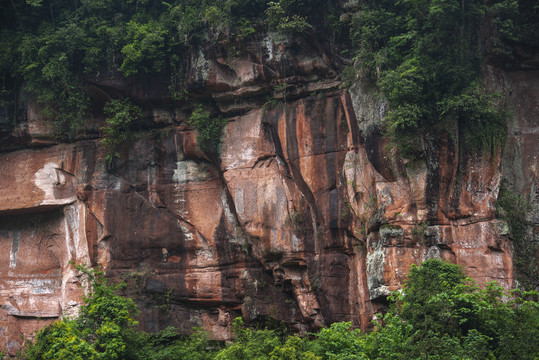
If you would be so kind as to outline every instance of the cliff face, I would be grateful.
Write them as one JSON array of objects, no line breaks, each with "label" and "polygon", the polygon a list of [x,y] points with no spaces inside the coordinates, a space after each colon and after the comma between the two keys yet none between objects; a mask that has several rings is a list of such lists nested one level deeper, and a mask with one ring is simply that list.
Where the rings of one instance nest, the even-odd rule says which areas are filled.
[{"label": "cliff face", "polygon": [[[121,149],[121,157],[108,167],[105,161],[106,152],[99,139],[86,138],[71,144],[55,144],[47,140],[51,129],[38,118],[36,107],[29,100],[27,110],[28,121],[3,139],[0,161],[0,246],[4,255],[0,260],[0,346],[14,353],[21,345],[19,334],[28,336],[54,319],[75,313],[83,294],[81,278],[70,262],[102,265],[113,280],[128,282],[128,294],[136,299],[142,311],[140,323],[152,332],[172,324],[187,333],[194,326],[202,326],[217,339],[229,339],[232,318],[240,315],[249,321],[283,320],[298,331],[312,330],[335,321],[347,321],[366,329],[373,314],[385,306],[385,296],[401,286],[410,265],[436,256],[464,266],[468,274],[480,283],[495,280],[507,287],[514,286],[512,248],[508,225],[494,215],[502,177],[537,207],[538,108],[539,71],[519,70],[508,73],[495,68],[489,69],[488,86],[501,91],[512,111],[507,146],[480,154],[459,151],[459,137],[442,136],[423,138],[424,159],[409,161],[402,159],[380,134],[380,122],[387,108],[383,100],[357,83],[350,91],[342,87],[338,74],[342,66],[329,48],[300,38],[290,41],[268,35],[236,49],[218,44],[193,54],[187,80],[192,98],[211,103],[228,118],[218,159],[204,155],[197,144],[195,131],[187,126],[187,104],[175,105],[167,100],[167,83],[160,78],[128,80],[95,77],[87,80],[95,103],[126,94],[144,108],[146,131]],[[88,133],[104,121],[98,114],[88,121]]]}]

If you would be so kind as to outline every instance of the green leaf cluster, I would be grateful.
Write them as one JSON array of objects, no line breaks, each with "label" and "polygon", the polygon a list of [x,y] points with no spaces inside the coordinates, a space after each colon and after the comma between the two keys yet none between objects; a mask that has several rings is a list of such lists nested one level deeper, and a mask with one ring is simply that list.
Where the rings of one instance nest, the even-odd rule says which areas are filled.
[{"label": "green leaf cluster", "polygon": [[130,354],[138,352],[139,343],[134,342],[137,323],[134,319],[138,313],[136,306],[132,300],[116,294],[122,286],[109,286],[102,273],[82,267],[77,268],[87,276],[91,291],[84,299],[85,303],[80,309],[79,318],[59,321],[45,328],[38,333],[34,342],[28,344],[24,357],[29,360],[48,359],[65,359],[98,360],[121,359],[129,358]]},{"label": "green leaf cluster", "polygon": [[539,346],[531,339],[539,335],[539,311],[538,294],[534,292],[506,291],[495,283],[488,283],[485,289],[480,288],[464,275],[460,267],[434,259],[412,267],[402,292],[393,294],[394,306],[384,317],[383,325],[379,325],[377,330],[366,336],[369,359],[424,359],[535,359],[539,354]]},{"label": "green leaf cluster", "polygon": [[221,143],[222,134],[223,130],[227,123],[227,119],[221,116],[212,117],[209,111],[203,109],[202,105],[199,104],[195,106],[189,121],[189,125],[194,127],[198,131],[197,141],[201,150],[209,154],[215,154],[219,151],[219,147]]},{"label": "green leaf cluster", "polygon": [[352,328],[350,323],[335,323],[309,338],[289,337],[285,340],[277,337],[276,333],[268,330],[253,330],[245,328],[241,320],[236,319],[236,341],[218,353],[217,359],[236,360],[249,358],[258,359],[289,359],[358,360],[459,359],[535,359],[539,354],[539,344],[534,340],[539,334],[539,298],[536,292],[507,291],[495,283],[488,283],[485,289],[480,288],[464,275],[460,267],[435,259],[412,267],[402,291],[393,293],[389,300],[393,304],[386,315],[379,315],[373,331],[366,334]]},{"label": "green leaf cluster", "polygon": [[[223,1],[195,0],[152,1],[144,0],[77,0],[19,1],[1,3],[0,8],[0,78],[0,106],[5,118],[10,117],[14,122],[17,106],[24,98],[22,89],[34,96],[39,106],[39,115],[54,122],[59,140],[72,140],[83,130],[90,103],[86,89],[89,79],[96,77],[126,77],[143,74],[167,73],[170,77],[171,99],[185,99],[185,72],[191,59],[203,43],[222,41],[233,41],[251,36],[262,26],[266,11],[270,6],[266,0],[227,0]],[[300,0],[280,0],[287,21],[280,25],[283,31],[302,31],[310,27],[302,14],[314,11],[311,6],[299,6]]]},{"label": "green leaf cluster", "polygon": [[118,150],[120,146],[132,138],[133,131],[133,127],[139,122],[142,117],[142,108],[132,104],[130,100],[126,98],[127,99],[117,99],[107,102],[104,107],[104,111],[106,116],[106,124],[101,130],[103,134],[102,142],[105,146],[107,150],[107,162],[110,164],[115,157],[119,158]]},{"label": "green leaf cluster", "polygon": [[266,16],[265,22],[270,30],[276,31],[287,34],[302,33],[310,29],[312,26],[308,23],[306,18],[295,14],[291,15],[287,15],[282,3],[284,1],[274,2],[272,1],[268,3],[268,7],[266,11],[265,10]]},{"label": "green leaf cluster", "polygon": [[487,14],[492,15],[492,8],[501,2],[495,1],[493,7],[480,0],[409,0],[395,1],[384,0],[379,1],[364,1],[356,15],[350,21],[350,35],[358,51],[356,66],[361,79],[375,83],[389,102],[390,109],[385,120],[386,131],[397,145],[401,147],[405,155],[413,155],[415,148],[408,146],[417,142],[416,138],[438,127],[450,128],[443,124],[456,122],[461,133],[471,140],[465,144],[481,150],[501,143],[506,136],[505,113],[500,105],[478,85],[482,74],[482,54],[478,39],[479,25]]}]

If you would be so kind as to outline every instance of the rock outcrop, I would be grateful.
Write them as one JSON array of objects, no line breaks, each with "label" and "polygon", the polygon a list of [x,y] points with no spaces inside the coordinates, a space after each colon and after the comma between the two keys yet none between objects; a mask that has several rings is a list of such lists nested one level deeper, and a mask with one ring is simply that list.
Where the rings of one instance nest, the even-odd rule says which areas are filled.
[{"label": "rock outcrop", "polygon": [[[82,281],[73,264],[101,265],[113,280],[128,282],[127,294],[134,297],[142,311],[140,322],[145,329],[155,331],[172,324],[187,333],[194,326],[202,326],[216,339],[229,339],[232,319],[239,315],[252,322],[283,320],[296,331],[305,332],[336,321],[350,321],[356,326],[367,328],[374,313],[386,306],[385,296],[401,286],[410,265],[436,256],[464,266],[467,273],[481,284],[495,280],[508,288],[514,285],[511,238],[506,222],[496,218],[496,201],[503,176],[533,203],[537,205],[538,97],[539,77],[537,71],[504,72],[491,68],[490,87],[499,88],[515,111],[506,150],[500,148],[481,154],[460,151],[459,139],[447,135],[423,139],[424,158],[413,161],[403,160],[380,133],[380,122],[386,110],[385,102],[358,85],[349,90],[342,88],[338,73],[342,65],[329,49],[300,38],[291,42],[268,35],[245,46],[235,58],[227,55],[229,48],[216,45],[194,54],[188,80],[192,100],[211,104],[228,118],[218,158],[203,154],[196,142],[196,132],[187,125],[190,104],[168,102],[167,83],[162,79],[115,79],[100,77],[88,79],[95,104],[126,94],[144,109],[147,130],[121,149],[121,157],[107,167],[106,152],[99,139],[88,137],[70,144],[56,144],[50,140],[50,128],[38,118],[35,106],[28,102],[28,121],[4,139],[0,162],[0,263],[0,347],[14,354],[21,346],[20,333],[27,337],[56,318],[75,313],[83,294]],[[100,114],[88,120],[88,135],[103,123]]]}]

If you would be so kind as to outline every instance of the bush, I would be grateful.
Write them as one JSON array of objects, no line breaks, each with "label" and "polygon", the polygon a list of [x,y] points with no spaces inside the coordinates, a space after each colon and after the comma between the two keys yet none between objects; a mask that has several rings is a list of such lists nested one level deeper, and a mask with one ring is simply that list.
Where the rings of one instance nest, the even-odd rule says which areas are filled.
[{"label": "bush", "polygon": [[103,134],[102,142],[105,146],[107,150],[106,160],[109,165],[115,157],[119,158],[120,156],[118,152],[119,147],[126,142],[131,139],[133,125],[137,123],[142,117],[142,111],[140,107],[132,104],[128,98],[124,99],[111,100],[104,106],[104,110],[106,117],[106,125],[101,130]]},{"label": "bush", "polygon": [[267,10],[265,11],[266,15],[265,23],[267,24],[270,30],[276,31],[287,34],[300,33],[308,31],[312,26],[307,21],[307,19],[296,14],[288,15],[283,8],[282,1],[277,2],[269,1]]},{"label": "bush", "polygon": [[[495,144],[501,144],[506,137],[505,112],[490,96],[479,90],[476,84],[482,74],[482,67],[477,36],[479,24],[487,8],[478,0],[457,2],[453,0],[429,1],[376,1],[370,0],[362,3],[356,16],[351,21],[351,38],[359,49],[357,60],[359,73],[379,87],[388,101],[390,109],[385,119],[385,128],[392,141],[404,150],[416,139],[448,121],[458,123],[464,139],[463,147],[483,150]],[[403,155],[409,156],[406,150]]]},{"label": "bush", "polygon": [[269,360],[269,354],[277,347],[281,345],[281,341],[273,330],[257,330],[255,331],[245,327],[242,319],[237,317],[234,321],[234,332],[236,337],[234,342],[229,346],[219,352],[215,358],[215,360],[241,360],[245,359],[260,360]]},{"label": "bush", "polygon": [[122,286],[108,286],[103,274],[78,267],[89,279],[93,289],[87,297],[77,319],[68,319],[54,323],[39,332],[34,343],[29,343],[25,353],[26,359],[87,359],[91,360],[126,359],[162,360],[167,359],[211,360],[343,360],[466,359],[524,359],[536,359],[539,355],[539,296],[538,292],[506,291],[494,282],[481,289],[465,276],[459,266],[436,260],[427,260],[422,265],[412,267],[402,291],[390,295],[391,308],[383,318],[379,315],[374,331],[363,335],[349,323],[335,323],[318,333],[302,339],[294,336],[285,337],[277,331],[268,329],[254,330],[246,327],[241,317],[234,320],[234,341],[225,347],[211,341],[206,333],[198,329],[189,337],[179,335],[172,327],[155,334],[147,334],[136,329],[136,307],[133,301],[117,295]]},{"label": "bush", "polygon": [[317,335],[317,337],[312,346],[313,352],[324,360],[335,360],[339,359],[346,360],[364,360],[368,359],[365,355],[363,349],[363,343],[360,331],[358,330],[353,330],[350,323],[344,322],[332,324],[329,328],[321,330]]},{"label": "bush", "polygon": [[189,125],[194,127],[198,132],[197,141],[201,150],[209,154],[214,154],[218,153],[222,135],[222,132],[227,123],[227,119],[221,116],[216,117],[212,117],[209,111],[203,109],[201,105],[197,105],[193,111],[189,121]]},{"label": "bush", "polygon": [[413,265],[402,292],[394,293],[391,298],[395,302],[392,308],[384,318],[384,325],[365,337],[365,346],[370,359],[415,359],[419,358],[440,359],[534,359],[539,355],[539,344],[530,339],[539,336],[539,312],[538,293],[532,292],[506,291],[495,283],[489,283],[485,290],[476,286],[471,279],[467,279],[459,266],[432,259],[418,266]]},{"label": "bush", "polygon": [[48,359],[52,360],[61,359],[101,360],[124,359],[130,354],[135,354],[142,345],[134,341],[135,328],[138,324],[134,319],[138,312],[133,301],[117,294],[122,285],[114,286],[109,286],[102,273],[79,266],[78,270],[83,272],[90,284],[91,290],[84,300],[85,304],[80,309],[79,318],[59,321],[45,328],[38,333],[34,343],[29,343],[25,353],[28,360]]},{"label": "bush", "polygon": [[127,32],[126,40],[129,42],[122,48],[123,60],[120,70],[127,76],[142,72],[148,73],[161,71],[165,62],[165,41],[166,31],[159,22],[151,20],[145,23],[140,23],[134,20],[132,20],[126,24]]}]

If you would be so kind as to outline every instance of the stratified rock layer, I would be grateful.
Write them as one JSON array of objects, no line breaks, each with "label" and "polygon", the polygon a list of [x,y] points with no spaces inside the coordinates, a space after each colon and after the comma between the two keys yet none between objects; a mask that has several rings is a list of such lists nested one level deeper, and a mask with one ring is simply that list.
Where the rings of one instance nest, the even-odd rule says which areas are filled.
[{"label": "stratified rock layer", "polygon": [[[25,148],[0,154],[0,250],[0,346],[13,354],[21,345],[20,334],[27,336],[56,318],[75,313],[83,295],[82,280],[72,264],[101,265],[113,280],[128,282],[127,294],[134,297],[142,311],[140,322],[146,330],[156,331],[172,324],[187,333],[194,326],[203,326],[216,339],[229,339],[232,319],[241,315],[248,321],[283,320],[300,333],[337,321],[347,321],[366,329],[374,313],[384,307],[386,295],[401,286],[411,264],[436,256],[464,266],[467,273],[481,284],[495,279],[508,288],[513,285],[512,251],[507,224],[495,217],[495,205],[504,168],[510,169],[523,194],[537,194],[537,89],[539,77],[497,72],[492,77],[492,88],[509,82],[526,101],[526,111],[518,112],[504,156],[511,164],[502,166],[502,148],[481,154],[461,153],[457,138],[443,135],[424,139],[424,158],[408,162],[388,147],[378,128],[386,109],[385,102],[360,88],[341,89],[332,55],[314,44],[279,42],[269,35],[259,41],[251,43],[240,57],[227,62],[226,49],[214,48],[199,51],[188,77],[191,88],[202,100],[211,98],[217,108],[229,116],[218,158],[203,154],[196,143],[196,132],[187,126],[184,108],[166,103],[166,86],[159,81],[91,80],[102,93],[129,95],[144,107],[148,122],[160,130],[148,131],[122,148],[121,157],[106,167],[106,153],[99,139],[82,140],[77,143]],[[40,121],[32,104],[28,104],[29,123],[22,138],[35,147],[51,133]],[[508,95],[515,107],[521,100]],[[102,119],[88,119],[96,127]],[[263,105],[269,93],[274,99]]]}]

